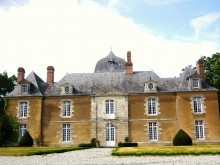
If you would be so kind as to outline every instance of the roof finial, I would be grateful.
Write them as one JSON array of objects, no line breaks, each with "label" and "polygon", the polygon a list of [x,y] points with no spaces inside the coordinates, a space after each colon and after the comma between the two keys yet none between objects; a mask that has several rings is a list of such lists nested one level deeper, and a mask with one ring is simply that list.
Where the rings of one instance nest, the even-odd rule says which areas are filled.
[{"label": "roof finial", "polygon": [[112,51],[112,47],[111,45],[111,50],[109,51]]}]

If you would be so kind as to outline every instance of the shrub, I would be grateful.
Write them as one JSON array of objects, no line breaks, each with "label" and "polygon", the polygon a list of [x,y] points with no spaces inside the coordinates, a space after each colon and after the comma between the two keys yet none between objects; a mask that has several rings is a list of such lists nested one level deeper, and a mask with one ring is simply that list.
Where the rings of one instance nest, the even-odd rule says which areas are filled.
[{"label": "shrub", "polygon": [[31,136],[27,130],[22,138],[21,138],[19,142],[19,146],[27,147],[30,146],[28,147],[33,146],[33,140]]},{"label": "shrub", "polygon": [[125,143],[119,142],[118,145],[118,147],[138,147],[138,143],[126,142]]},{"label": "shrub", "polygon": [[125,137],[125,142],[130,142],[129,137]]},{"label": "shrub", "polygon": [[82,143],[78,145],[79,147],[92,148],[94,146],[90,143]]},{"label": "shrub", "polygon": [[184,131],[181,129],[180,129],[178,133],[177,133],[173,139],[173,145],[176,146],[181,146],[192,145],[192,140],[190,136]]},{"label": "shrub", "polygon": [[92,138],[90,143],[92,143],[90,144],[94,147],[96,147],[96,138]]}]

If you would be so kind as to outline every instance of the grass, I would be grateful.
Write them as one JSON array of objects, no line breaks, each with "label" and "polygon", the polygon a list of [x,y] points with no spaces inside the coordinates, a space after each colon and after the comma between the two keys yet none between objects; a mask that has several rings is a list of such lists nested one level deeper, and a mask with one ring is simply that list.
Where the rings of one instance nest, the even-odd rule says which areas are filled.
[{"label": "grass", "polygon": [[160,156],[164,156],[183,155],[215,155],[220,154],[220,145],[195,145],[191,146],[156,146],[138,147],[128,147],[116,148],[112,153],[112,155],[119,156],[141,156],[145,155]]},{"label": "grass", "polygon": [[55,153],[62,153],[64,152],[77,150],[88,149],[84,147],[0,147],[0,156],[24,156],[37,155],[41,155]]}]

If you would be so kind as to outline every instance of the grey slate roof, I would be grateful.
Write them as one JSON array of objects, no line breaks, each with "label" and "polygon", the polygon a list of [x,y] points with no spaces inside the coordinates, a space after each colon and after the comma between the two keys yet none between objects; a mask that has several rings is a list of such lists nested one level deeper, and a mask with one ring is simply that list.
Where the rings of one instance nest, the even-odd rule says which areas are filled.
[{"label": "grey slate roof", "polygon": [[12,92],[7,95],[7,97],[18,96],[18,95],[21,96],[43,96],[44,93],[47,87],[47,85],[36,73],[32,72],[26,77],[26,79],[19,83],[22,83],[20,84],[27,83],[27,81],[30,85],[30,92],[26,94],[21,94],[18,87],[15,88]]},{"label": "grey slate roof", "polygon": [[124,59],[117,57],[111,50],[109,54],[110,55],[108,55],[104,58],[103,58],[97,62],[95,69],[95,71],[93,72],[97,73],[114,72],[123,72],[125,69],[125,65],[126,61]]},{"label": "grey slate roof", "polygon": [[[74,95],[94,95],[99,91],[105,88],[111,87],[120,90],[124,93],[130,94],[141,93],[145,93],[144,88],[145,83],[152,81],[157,84],[157,92],[176,92],[189,91],[188,82],[188,78],[198,76],[195,72],[190,66],[186,67],[183,73],[179,77],[175,78],[161,78],[156,74],[152,71],[143,71],[135,72],[132,74],[125,74],[124,70],[121,71],[124,66],[125,62],[123,59],[119,58],[112,53],[114,52],[110,52],[108,56],[102,59],[98,62],[96,66],[95,73],[77,73],[67,74],[58,82],[51,85],[47,85],[37,74],[33,72],[25,79],[32,84],[31,94],[21,96],[61,96],[62,85],[63,86],[67,84],[74,86]],[[202,91],[212,91],[216,89],[209,86],[202,80]],[[114,70],[109,70],[108,66],[103,66],[109,64],[109,59],[113,59],[117,65],[116,64]],[[7,97],[20,96],[18,88],[14,88],[16,89],[10,93]]]}]

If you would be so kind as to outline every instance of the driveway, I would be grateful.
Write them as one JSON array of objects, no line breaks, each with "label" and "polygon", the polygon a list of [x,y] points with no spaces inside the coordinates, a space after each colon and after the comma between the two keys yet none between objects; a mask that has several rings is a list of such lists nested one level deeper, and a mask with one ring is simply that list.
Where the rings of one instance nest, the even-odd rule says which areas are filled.
[{"label": "driveway", "polygon": [[200,164],[203,165],[215,165],[220,164],[220,155],[212,156],[213,155],[205,156],[207,155],[199,156],[147,156],[133,157],[135,156],[124,157],[110,156],[113,149],[109,148],[93,148],[95,149],[80,150],[57,154],[51,154],[39,156],[0,156],[0,165],[74,165],[74,164],[78,165],[107,164],[116,164],[123,165],[121,164],[138,165],[150,164],[157,165],[183,165],[181,164],[190,165]]}]

